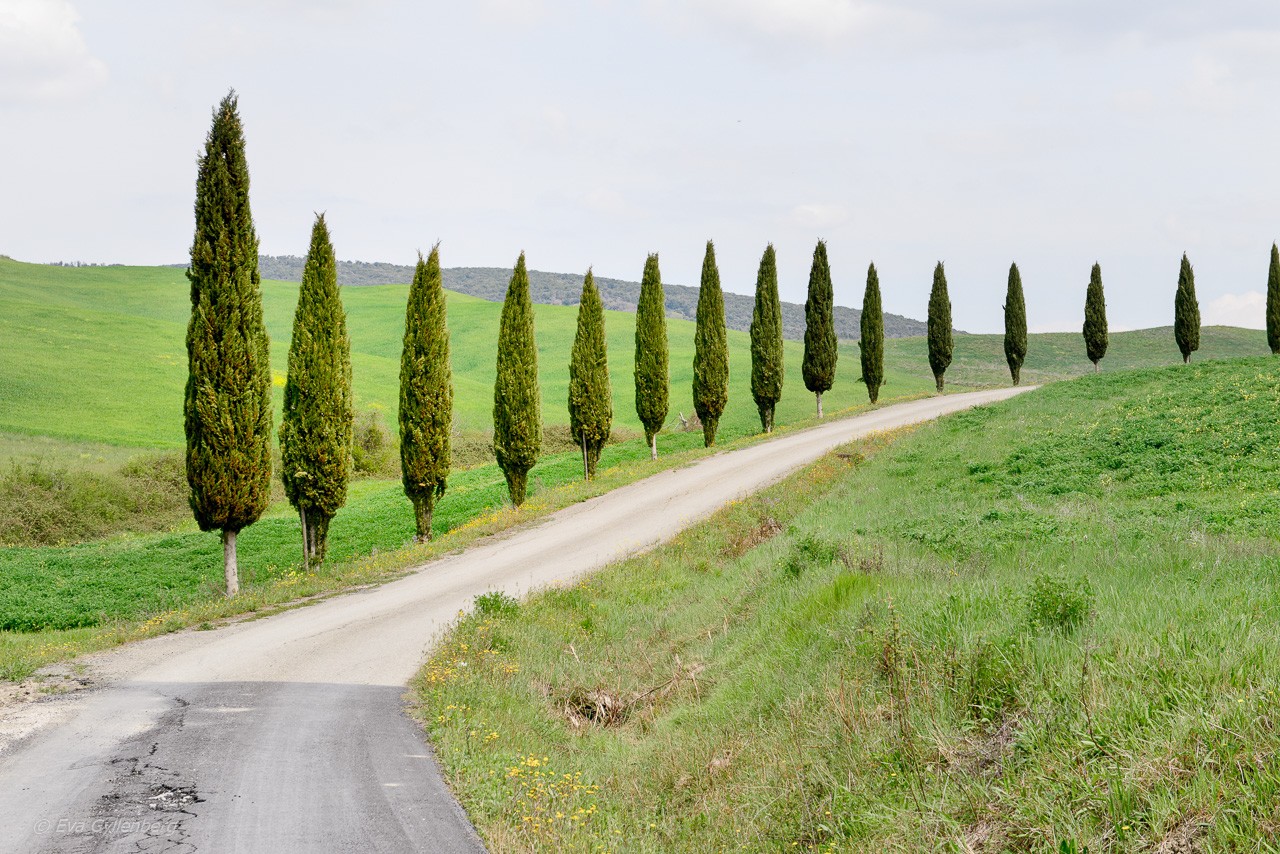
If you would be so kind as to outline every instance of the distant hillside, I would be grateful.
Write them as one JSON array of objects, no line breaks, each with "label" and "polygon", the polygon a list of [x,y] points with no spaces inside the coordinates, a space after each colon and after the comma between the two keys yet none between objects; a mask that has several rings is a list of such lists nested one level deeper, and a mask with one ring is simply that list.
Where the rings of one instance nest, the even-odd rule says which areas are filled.
[{"label": "distant hillside", "polygon": [[[491,301],[502,301],[512,273],[508,268],[444,268],[443,275],[445,288]],[[413,275],[413,267],[378,262],[338,261],[339,284],[353,286],[409,283]],[[535,303],[554,305],[577,305],[583,279],[577,274],[552,273],[530,270],[531,297]],[[596,282],[606,309],[635,312],[640,288],[639,283],[597,276]],[[300,281],[304,259],[298,256],[260,256],[260,273],[262,278],[286,281]],[[695,320],[698,288],[663,283],[669,316]],[[744,332],[749,330],[755,300],[749,296],[726,292],[724,296],[727,327]],[[926,323],[897,315],[885,313],[885,334],[892,339],[926,334]],[[838,305],[834,311],[838,338],[850,340],[859,338],[860,311]],[[804,330],[804,310],[802,305],[784,302],[782,306],[784,338],[800,341]]]}]

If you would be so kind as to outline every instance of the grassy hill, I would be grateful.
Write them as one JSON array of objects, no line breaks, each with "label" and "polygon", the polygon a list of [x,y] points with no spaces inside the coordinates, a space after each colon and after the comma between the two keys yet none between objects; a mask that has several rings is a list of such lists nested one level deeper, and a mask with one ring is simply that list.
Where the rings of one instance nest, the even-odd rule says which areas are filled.
[{"label": "grassy hill", "polygon": [[[0,435],[0,454],[55,453],[58,447],[32,437],[50,437],[79,444],[66,453],[74,459],[111,457],[100,447],[177,448],[182,446],[181,399],[186,376],[185,328],[189,312],[189,287],[181,270],[163,267],[54,267],[0,259]],[[352,342],[355,395],[360,410],[379,409],[394,426],[406,285],[343,288]],[[490,428],[495,345],[500,305],[477,298],[450,293],[449,306],[457,427],[463,431],[482,432]],[[567,363],[576,321],[576,307],[543,305],[536,308],[545,424],[566,424]],[[614,311],[606,314],[617,426],[638,431],[632,385],[633,315]],[[1007,383],[1000,336],[958,335],[949,380],[956,388]],[[1023,376],[1028,383],[1064,378],[1092,370],[1076,334],[1033,335]],[[927,393],[932,387],[923,337],[886,342],[886,397]],[[731,400],[721,427],[726,438],[754,432],[757,419],[749,391],[749,348],[746,333],[731,332]],[[1114,334],[1105,370],[1171,363],[1179,356],[1168,329]],[[297,284],[265,280],[262,291],[277,386],[283,385]],[[691,412],[692,322],[671,319],[672,425],[679,411]],[[1227,358],[1265,352],[1263,332],[1213,327],[1204,330],[1199,358]],[[824,398],[831,412],[865,401],[856,343],[841,344],[838,383]],[[786,345],[787,383],[777,416],[780,424],[809,416],[813,397],[804,390],[800,371],[801,345],[793,340]]]},{"label": "grassy hill", "polygon": [[1272,851],[1280,837],[1280,595],[1277,478],[1280,465],[1280,360],[1264,357],[1089,376],[856,447],[852,461],[834,456],[687,532],[670,545],[518,604],[490,595],[440,645],[418,682],[421,715],[452,784],[492,851],[694,850],[1147,852]]}]

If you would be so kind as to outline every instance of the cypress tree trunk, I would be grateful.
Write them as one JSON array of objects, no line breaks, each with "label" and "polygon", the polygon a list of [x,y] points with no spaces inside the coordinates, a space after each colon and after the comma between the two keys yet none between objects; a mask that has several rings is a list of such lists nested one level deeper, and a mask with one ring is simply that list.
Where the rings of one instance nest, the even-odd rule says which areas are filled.
[{"label": "cypress tree trunk", "polygon": [[833,386],[838,355],[833,316],[833,292],[825,242],[819,239],[814,252],[805,307],[806,326],[804,337],[804,352],[802,364],[802,374],[807,389],[816,395],[818,417],[823,417],[821,395]]},{"label": "cypress tree trunk", "polygon": [[400,373],[399,424],[402,482],[405,493],[413,504],[417,542],[428,541],[432,535],[431,526],[435,501],[444,494],[451,465],[450,437],[452,424],[453,398],[445,297],[442,282],[438,243],[425,261],[419,252],[414,278],[408,297]]},{"label": "cypress tree trunk", "polygon": [[235,543],[237,532],[258,519],[270,501],[272,418],[271,385],[267,335],[263,323],[258,268],[258,243],[249,204],[249,177],[235,92],[227,94],[215,112],[196,180],[195,227],[188,278],[191,285],[192,314],[187,333],[189,372],[184,401],[187,476],[193,513],[201,531],[222,530],[228,596],[239,590]]},{"label": "cypress tree trunk", "polygon": [[601,452],[611,433],[612,405],[602,302],[595,284],[592,270],[587,270],[578,312],[576,333],[571,353],[568,406],[572,436],[582,446],[584,465],[584,480],[590,480],[595,474]]},{"label": "cypress tree trunk", "polygon": [[1185,253],[1181,260],[1180,271],[1175,299],[1175,311],[1174,334],[1185,364],[1190,362],[1191,353],[1199,348],[1200,328],[1200,316],[1197,297],[1195,293],[1194,272]]},{"label": "cypress tree trunk", "polygon": [[1011,375],[1013,386],[1020,384],[1020,370],[1026,356],[1028,340],[1025,303],[1020,273],[1015,262],[1010,268],[1006,298],[1004,306],[1005,324],[1004,348]]},{"label": "cypress tree trunk", "polygon": [[324,217],[322,213],[316,217],[301,282],[289,354],[280,437],[282,461],[282,478],[287,498],[300,513],[307,557],[322,561],[329,522],[345,502],[352,463],[354,410],[351,386],[350,344],[336,276],[336,259]]},{"label": "cypress tree trunk", "polygon": [[1280,353],[1280,250],[1274,242],[1273,244],[1269,269],[1266,310],[1266,326],[1268,343],[1273,355]]},{"label": "cypress tree trunk", "polygon": [[520,253],[503,306],[498,344],[494,404],[494,448],[497,461],[505,476],[512,501],[518,508],[526,498],[528,472],[537,463],[541,442],[540,394],[538,382],[534,321],[524,254]]},{"label": "cypress tree trunk", "polygon": [[938,262],[935,268],[932,288],[928,307],[927,330],[929,362],[935,378],[938,394],[944,391],[944,374],[952,360],[953,348],[951,305],[948,294],[944,268],[942,262]]},{"label": "cypress tree trunk", "polygon": [[861,358],[862,378],[866,385],[870,403],[875,404],[878,399],[878,393],[884,379],[883,363],[884,359],[884,329],[882,305],[877,271],[873,263],[868,267],[867,280],[860,322],[860,336],[859,345]]},{"label": "cypress tree trunk", "polygon": [[750,334],[752,363],[751,387],[764,432],[771,433],[774,423],[774,412],[782,391],[784,372],[782,321],[776,269],[776,257],[773,244],[766,247],[759,266]]},{"label": "cypress tree trunk", "polygon": [[652,459],[657,460],[656,435],[661,429],[668,413],[669,399],[669,359],[664,296],[657,253],[648,255],[644,269],[636,317],[634,381],[636,410],[645,432],[646,440],[650,447]]},{"label": "cypress tree trunk", "polygon": [[714,445],[718,422],[727,402],[728,390],[728,356],[723,297],[715,258],[713,242],[709,240],[706,245],[696,317],[695,340],[695,352],[693,364],[693,406],[703,426],[705,448]]},{"label": "cypress tree trunk", "polygon": [[1105,355],[1108,345],[1108,328],[1104,295],[1099,263],[1095,263],[1092,268],[1086,297],[1083,333],[1088,358],[1093,362],[1096,374],[1100,369],[1099,363]]}]

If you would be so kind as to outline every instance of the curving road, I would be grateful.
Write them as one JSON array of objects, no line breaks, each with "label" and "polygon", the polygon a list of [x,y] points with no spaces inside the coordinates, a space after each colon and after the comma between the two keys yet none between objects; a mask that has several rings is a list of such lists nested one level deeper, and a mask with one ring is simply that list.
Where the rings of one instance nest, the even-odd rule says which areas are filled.
[{"label": "curving road", "polygon": [[444,784],[421,729],[403,714],[403,687],[421,665],[433,637],[479,593],[497,588],[518,596],[536,587],[573,578],[663,541],[732,500],[758,490],[854,438],[1010,397],[1025,388],[957,394],[894,405],[704,459],[694,465],[665,472],[554,514],[544,521],[428,564],[403,579],[266,618],[204,632],[190,631],[132,644],[86,660],[102,688],[6,708],[0,715],[0,852],[51,852],[458,852],[483,851],[483,846]]}]

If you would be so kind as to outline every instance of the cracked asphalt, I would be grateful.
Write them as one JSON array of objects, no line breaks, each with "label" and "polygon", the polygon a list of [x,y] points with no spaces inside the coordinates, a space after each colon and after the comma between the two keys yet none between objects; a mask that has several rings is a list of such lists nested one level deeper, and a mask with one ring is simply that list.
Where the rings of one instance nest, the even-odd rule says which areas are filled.
[{"label": "cracked asphalt", "polygon": [[950,395],[898,404],[707,458],[685,468],[670,470],[556,513],[546,520],[425,565],[403,579],[272,616],[207,631],[189,631],[143,641],[83,660],[102,687],[0,709],[0,852],[442,852],[482,852],[483,845],[445,784],[421,728],[404,714],[404,686],[421,665],[434,638],[479,593],[497,589],[516,595],[575,577],[662,542],[730,501],[760,489],[854,438],[1013,396],[1028,387]]}]

